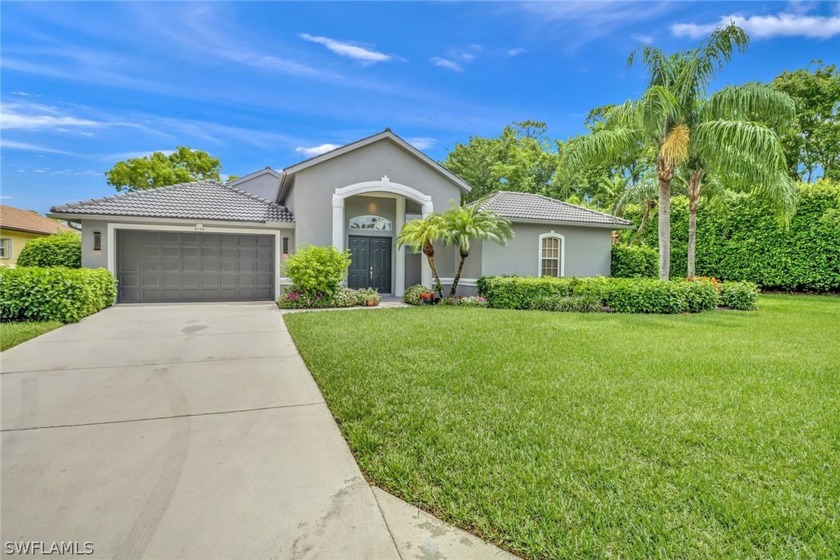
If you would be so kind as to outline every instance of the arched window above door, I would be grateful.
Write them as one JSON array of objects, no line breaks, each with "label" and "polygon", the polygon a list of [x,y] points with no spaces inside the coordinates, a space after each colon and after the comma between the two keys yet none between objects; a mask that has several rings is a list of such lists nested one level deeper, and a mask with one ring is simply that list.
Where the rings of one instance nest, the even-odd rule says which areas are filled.
[{"label": "arched window above door", "polygon": [[354,230],[385,231],[392,231],[392,222],[384,217],[373,215],[363,215],[351,218],[349,222],[349,229]]}]

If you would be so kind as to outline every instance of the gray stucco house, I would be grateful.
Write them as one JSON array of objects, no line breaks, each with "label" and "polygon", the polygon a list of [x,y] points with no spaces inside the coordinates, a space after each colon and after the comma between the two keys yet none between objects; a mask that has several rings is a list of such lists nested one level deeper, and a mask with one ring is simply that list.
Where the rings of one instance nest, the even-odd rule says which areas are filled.
[{"label": "gray stucco house", "polygon": [[[351,251],[350,287],[373,287],[383,293],[401,296],[407,286],[420,283],[431,286],[431,273],[423,255],[396,246],[393,240],[406,222],[458,203],[471,186],[389,130],[382,132],[277,171],[267,168],[227,183],[194,182],[53,207],[50,216],[82,222],[82,264],[86,267],[106,267],[119,278],[119,302],[219,301],[276,299],[288,280],[281,275],[283,260],[296,249],[306,245],[330,245]],[[476,280],[482,275],[529,275],[580,276],[609,275],[611,231],[632,226],[625,220],[537,195],[501,191],[476,203],[513,221],[515,237],[507,246],[475,243],[460,280],[464,293],[474,292]],[[445,284],[451,283],[457,260],[456,248],[436,246],[439,272]]]}]

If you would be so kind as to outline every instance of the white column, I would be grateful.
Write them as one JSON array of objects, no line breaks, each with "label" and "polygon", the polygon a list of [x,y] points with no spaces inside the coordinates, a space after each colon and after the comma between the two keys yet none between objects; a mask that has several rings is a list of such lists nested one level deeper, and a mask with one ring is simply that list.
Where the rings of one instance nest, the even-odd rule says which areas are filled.
[{"label": "white column", "polygon": [[[405,246],[397,248],[395,243],[395,285],[393,291],[395,296],[400,297],[404,294],[405,282]],[[396,238],[401,232],[405,222],[405,214],[406,202],[405,198],[401,196],[397,196],[396,201],[396,216],[394,233]]]},{"label": "white column", "polygon": [[[428,263],[428,258],[421,251],[421,284],[428,288],[432,288],[432,273],[431,268]],[[423,203],[422,208],[422,217],[425,218],[434,211],[432,200],[430,200]]]},{"label": "white column", "polygon": [[333,209],[332,232],[332,243],[334,248],[340,251],[344,251],[344,198],[334,194],[332,202]]}]

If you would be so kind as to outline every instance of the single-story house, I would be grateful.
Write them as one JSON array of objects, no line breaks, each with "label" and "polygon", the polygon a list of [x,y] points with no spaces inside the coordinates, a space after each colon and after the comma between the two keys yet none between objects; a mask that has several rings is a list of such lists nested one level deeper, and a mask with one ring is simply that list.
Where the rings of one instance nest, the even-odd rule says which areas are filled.
[{"label": "single-story house", "polygon": [[11,266],[16,265],[18,257],[23,247],[29,240],[50,235],[76,231],[66,225],[31,211],[4,205],[0,205],[0,265]]},{"label": "single-story house", "polygon": [[[395,245],[395,238],[406,222],[459,203],[471,186],[388,129],[379,133],[277,171],[267,168],[226,183],[200,181],[53,207],[51,215],[83,223],[83,267],[106,267],[119,278],[119,302],[219,301],[277,299],[285,282],[280,265],[293,250],[308,245],[332,245],[341,250],[350,249],[352,260],[348,282],[350,288],[373,287],[382,293],[400,296],[408,286],[420,283],[431,286],[431,272],[423,255]],[[536,195],[500,191],[480,202],[482,207],[512,219],[516,236],[507,247],[475,243],[461,279],[464,293],[474,292],[478,276],[500,274],[576,276],[609,275],[611,230],[632,226],[625,220]],[[444,283],[451,283],[457,261],[457,249],[442,246],[436,248],[438,269]]]}]

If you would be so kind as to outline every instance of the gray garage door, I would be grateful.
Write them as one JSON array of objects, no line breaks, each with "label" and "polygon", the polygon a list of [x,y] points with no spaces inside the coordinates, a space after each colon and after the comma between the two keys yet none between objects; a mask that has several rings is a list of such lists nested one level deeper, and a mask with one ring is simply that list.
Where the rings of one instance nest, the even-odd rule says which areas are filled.
[{"label": "gray garage door", "polygon": [[117,230],[117,272],[119,283],[119,303],[159,302],[270,300],[273,298],[274,280],[274,236],[242,234],[193,233]]}]

